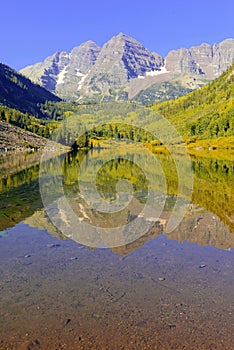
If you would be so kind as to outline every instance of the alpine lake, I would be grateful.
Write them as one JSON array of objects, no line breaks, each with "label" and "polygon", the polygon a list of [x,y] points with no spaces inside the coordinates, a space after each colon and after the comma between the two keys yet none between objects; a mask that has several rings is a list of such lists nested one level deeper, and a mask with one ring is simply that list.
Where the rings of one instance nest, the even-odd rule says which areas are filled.
[{"label": "alpine lake", "polygon": [[[156,167],[144,156],[138,162],[136,149],[133,153],[123,143],[112,156],[107,148],[76,152],[45,159],[42,167],[40,152],[2,152],[0,159],[0,252],[1,259],[0,272],[0,350],[34,350],[38,349],[55,350],[101,349],[110,350],[142,350],[147,349],[170,350],[206,350],[210,349],[233,350],[234,264],[234,154],[230,152],[195,152],[190,156],[193,181],[191,196],[185,187],[183,202],[186,207],[183,218],[173,230],[165,230],[176,204],[179,180],[173,159],[168,154],[154,152],[154,156],[161,167]],[[126,208],[105,212],[91,207],[81,192],[91,188],[92,174],[96,174],[96,188],[101,198],[107,204],[115,201],[119,193],[116,184],[120,183],[127,191]],[[145,220],[141,213],[147,205],[148,179],[151,175],[154,180],[151,191],[156,193],[156,202],[162,209],[157,220]],[[91,231],[86,233],[84,227],[72,223],[63,208],[58,206],[63,195],[80,223],[103,228],[99,237]],[[134,225],[126,232],[122,228],[139,216],[150,225],[136,235]],[[112,227],[119,228],[119,237],[110,236]],[[182,181],[190,173],[182,165]],[[44,202],[55,204],[46,211]],[[177,164],[183,161],[183,155],[178,154]],[[131,185],[131,192],[128,186],[121,180],[127,180]],[[103,231],[108,232],[108,236],[102,236]],[[82,164],[83,173],[78,171]],[[46,198],[42,201],[41,191]],[[57,187],[57,179],[62,186]]]}]

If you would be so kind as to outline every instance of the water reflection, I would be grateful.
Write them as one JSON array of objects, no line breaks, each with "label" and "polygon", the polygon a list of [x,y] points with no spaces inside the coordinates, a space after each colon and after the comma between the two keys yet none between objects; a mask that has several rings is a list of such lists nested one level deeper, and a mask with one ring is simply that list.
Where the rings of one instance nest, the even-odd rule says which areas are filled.
[{"label": "water reflection", "polygon": [[[234,162],[230,160],[224,160],[200,158],[193,156],[192,161],[194,176],[194,185],[192,202],[184,219],[177,229],[167,235],[171,239],[182,241],[187,240],[191,242],[196,242],[201,245],[212,245],[224,249],[228,249],[234,246],[234,195]],[[134,197],[129,206],[118,214],[95,211],[86,203],[79,191],[78,172],[81,163],[89,165],[89,156],[84,152],[66,154],[65,161],[60,157],[48,160],[47,167],[48,174],[55,169],[62,166],[63,172],[63,182],[64,190],[71,206],[81,221],[86,222],[92,222],[103,227],[119,226],[127,223],[141,212],[147,198],[147,181],[141,169],[135,165],[136,161],[134,154],[128,159],[121,158],[121,151],[119,158],[110,160],[99,170],[97,180],[97,188],[102,197],[109,202],[114,201],[118,194],[116,190],[116,183],[123,179],[127,179],[133,185]],[[8,157],[1,163],[0,196],[0,202],[1,230],[10,227],[23,220],[30,225],[47,231],[59,238],[66,238],[52,224],[42,208],[38,184],[40,154],[22,155],[17,154]],[[178,181],[174,163],[169,155],[159,154],[157,156],[166,175],[167,194],[161,194],[161,200],[165,203],[163,212],[160,216],[144,235],[135,241],[122,247],[113,249],[122,255],[126,255],[143,245],[149,238],[153,238],[165,232],[165,228],[175,203]],[[151,164],[146,160],[147,171],[156,173],[155,191],[163,191],[163,181],[161,177],[161,172],[154,168],[150,168]],[[94,173],[100,164],[100,153],[107,150],[93,150],[92,156],[94,160],[92,164]],[[55,202],[59,200],[61,194],[56,192],[56,188],[49,186],[48,191],[54,194]],[[82,185],[88,187],[89,179],[86,171]],[[58,220],[65,220],[57,205]],[[71,236],[76,241],[76,234],[73,226]]]},{"label": "water reflection", "polygon": [[[1,279],[0,284],[1,291],[0,348],[16,350],[35,349],[66,349],[70,350],[85,349],[139,350],[147,349],[232,349],[233,337],[232,319],[233,291],[233,250],[228,249],[234,246],[233,221],[233,163],[218,161],[214,167],[214,160],[193,158],[195,181],[193,200],[180,226],[166,237],[164,233],[166,224],[174,207],[177,180],[174,165],[169,156],[158,155],[167,176],[168,195],[164,194],[165,204],[163,212],[148,232],[130,244],[110,249],[89,249],[65,238],[52,224],[41,203],[38,183],[39,167],[30,155],[26,162],[9,158],[9,172],[5,166],[4,174],[1,178],[0,205],[1,229],[13,227],[0,232]],[[139,215],[147,194],[147,182],[140,169],[132,166],[133,162],[120,159],[109,162],[100,170],[97,185],[104,200],[113,201],[119,195],[114,184],[124,176],[133,183],[133,197],[127,209],[115,218],[114,224],[130,220],[134,214]],[[63,169],[63,186],[68,199],[83,222],[91,220],[108,227],[113,223],[107,215],[93,211],[79,193],[79,184],[77,178],[77,168],[83,158],[88,166],[89,159],[85,153],[67,154],[64,163],[61,158],[48,160],[48,173],[62,165]],[[48,188],[49,193],[54,191],[54,202],[59,203],[60,195],[53,186]],[[160,172],[154,190],[160,190]],[[98,164],[98,152],[94,151],[94,159]],[[58,216],[66,222],[62,212],[57,211]],[[84,185],[88,184],[88,178],[84,178]]]},{"label": "water reflection", "polygon": [[43,207],[39,191],[38,179],[39,173],[39,162],[41,154],[37,152],[31,154],[18,152],[13,154],[7,153],[1,154],[0,161],[0,231],[13,226],[30,216],[38,209]]}]

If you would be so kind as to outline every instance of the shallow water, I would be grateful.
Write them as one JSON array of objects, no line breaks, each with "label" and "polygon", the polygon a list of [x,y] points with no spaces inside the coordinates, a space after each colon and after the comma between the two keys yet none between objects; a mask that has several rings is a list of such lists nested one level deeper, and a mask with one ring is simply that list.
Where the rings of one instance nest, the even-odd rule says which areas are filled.
[{"label": "shallow water", "polygon": [[[153,226],[150,231],[138,239],[123,246],[110,249],[88,248],[62,235],[51,223],[45,214],[40,198],[38,183],[39,166],[34,158],[30,163],[30,156],[19,157],[12,172],[2,169],[0,213],[1,223],[0,244],[0,288],[1,292],[0,307],[1,312],[0,325],[0,349],[44,349],[48,350],[63,349],[73,350],[78,349],[189,349],[233,349],[233,301],[234,294],[233,265],[234,261],[233,206],[233,162],[203,159],[193,159],[195,182],[192,201],[189,212],[176,230],[165,235],[164,223],[168,218],[173,201],[174,176],[169,178],[171,192],[160,222]],[[68,196],[77,191],[75,166],[77,158],[72,157],[65,162],[64,186]],[[99,189],[103,189],[103,181],[98,182]],[[112,192],[108,186],[107,194]],[[126,174],[128,169],[123,163]],[[167,161],[161,154],[162,161]],[[110,177],[108,184],[112,184]]]}]

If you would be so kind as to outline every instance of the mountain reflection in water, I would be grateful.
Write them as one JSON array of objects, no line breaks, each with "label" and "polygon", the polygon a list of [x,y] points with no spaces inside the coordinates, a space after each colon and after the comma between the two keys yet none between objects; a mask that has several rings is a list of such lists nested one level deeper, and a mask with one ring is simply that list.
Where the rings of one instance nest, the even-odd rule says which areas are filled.
[{"label": "mountain reflection in water", "polygon": [[[195,242],[201,245],[210,245],[224,249],[228,249],[234,246],[234,162],[230,160],[220,160],[213,158],[199,158],[192,155],[192,163],[194,175],[194,183],[192,201],[182,223],[171,233],[167,234],[168,238],[173,240]],[[130,215],[135,216],[140,213],[147,194],[147,181],[141,169],[134,164],[134,153],[130,161],[123,158],[124,152],[120,153],[119,158],[110,160],[100,170],[97,179],[97,188],[105,199],[111,201],[116,195],[116,182],[126,178],[134,185],[134,197],[130,206],[119,214],[104,214],[100,212],[91,210],[79,193],[78,169],[82,161],[89,163],[89,156],[85,152],[67,153],[64,163],[62,157],[48,160],[48,173],[61,166],[63,170],[63,181],[64,191],[77,215],[83,220],[107,227],[125,225]],[[0,229],[4,230],[22,221],[31,226],[46,230],[60,239],[67,239],[50,221],[43,208],[40,196],[38,181],[40,167],[39,163],[41,154],[37,153],[21,155],[22,154],[6,154],[1,163],[0,178],[0,214],[1,218]],[[176,199],[178,181],[173,162],[168,155],[158,154],[158,158],[166,175],[167,193],[163,213],[150,230],[141,237],[128,244],[113,250],[125,255],[143,245],[149,238],[153,238],[165,232],[165,227]],[[106,153],[108,150],[92,150],[94,172],[102,156],[100,152]],[[159,172],[155,190],[160,190],[160,174]],[[157,169],[150,169],[150,164],[147,164],[149,171],[157,172]],[[87,186],[90,179],[87,178]],[[49,189],[53,192],[57,189]],[[76,240],[76,234],[72,239]]]},{"label": "mountain reflection in water", "polygon": [[[200,350],[214,349],[233,350],[233,253],[234,239],[233,216],[234,210],[233,161],[192,157],[194,176],[193,197],[183,220],[175,230],[165,236],[165,228],[175,204],[178,181],[173,162],[168,155],[157,154],[166,177],[168,194],[162,192],[161,174],[149,162],[145,165],[149,173],[154,172],[157,180],[153,189],[157,194],[158,204],[165,203],[163,212],[146,233],[127,244],[109,249],[92,249],[79,244],[80,232],[76,227],[72,227],[68,240],[53,224],[43,208],[38,181],[40,168],[39,163],[40,153],[27,154],[4,154],[1,159],[0,182],[0,288],[1,292],[0,307],[0,349],[25,350],[43,349],[50,350],[88,350],[92,349],[121,350],[171,349]],[[140,214],[147,197],[147,180],[140,168],[134,165],[136,158],[132,157],[131,161],[121,158],[125,151],[121,151],[120,158],[111,160],[98,171],[97,188],[103,199],[112,202],[117,198],[116,183],[124,178],[132,182],[133,197],[126,208],[119,212],[106,214],[90,207],[79,192],[78,167],[82,160],[89,166],[89,157],[84,153],[66,155],[64,163],[61,157],[48,160],[46,176],[57,176],[62,165],[63,188],[70,205],[82,223],[91,222],[108,229],[113,225],[123,225],[138,215],[142,221],[148,221]],[[60,207],[61,193],[49,182],[48,193],[52,195],[52,207],[57,219],[66,225],[66,217]],[[93,172],[100,166],[101,153],[108,150],[93,151]],[[120,229],[121,237],[134,238],[134,232]],[[81,185],[88,188],[91,175],[88,171]],[[185,177],[188,169],[183,169]]]}]

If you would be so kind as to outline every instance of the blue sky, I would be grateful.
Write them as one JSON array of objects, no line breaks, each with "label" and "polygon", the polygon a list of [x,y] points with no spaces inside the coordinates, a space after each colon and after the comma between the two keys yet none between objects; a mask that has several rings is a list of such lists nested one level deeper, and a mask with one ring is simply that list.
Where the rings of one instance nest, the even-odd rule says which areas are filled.
[{"label": "blue sky", "polygon": [[205,42],[212,43],[221,41],[226,38],[234,37],[234,23],[233,25],[234,2],[230,0],[225,1],[209,0],[186,1],[182,0],[169,1],[165,0],[140,0],[136,1],[118,0],[85,1],[75,0],[1,0],[0,10],[1,14],[1,34],[0,61],[16,69],[20,69],[25,66],[42,60],[56,51],[69,51],[74,47],[90,39],[101,45],[112,37],[121,31],[137,39],[149,49],[165,56],[169,50],[181,47],[189,47]]}]

